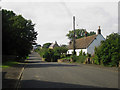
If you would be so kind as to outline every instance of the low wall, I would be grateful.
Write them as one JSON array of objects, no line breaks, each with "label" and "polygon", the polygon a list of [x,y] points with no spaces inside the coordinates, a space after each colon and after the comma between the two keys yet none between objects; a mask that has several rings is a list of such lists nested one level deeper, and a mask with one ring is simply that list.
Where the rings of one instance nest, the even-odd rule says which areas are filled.
[{"label": "low wall", "polygon": [[69,59],[71,60],[65,59],[59,59],[56,61],[61,62],[71,62],[73,60]]}]

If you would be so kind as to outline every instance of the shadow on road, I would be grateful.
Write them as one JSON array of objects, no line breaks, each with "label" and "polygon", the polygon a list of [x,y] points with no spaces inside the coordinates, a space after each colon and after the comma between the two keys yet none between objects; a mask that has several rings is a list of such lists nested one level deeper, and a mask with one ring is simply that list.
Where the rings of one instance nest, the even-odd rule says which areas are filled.
[{"label": "shadow on road", "polygon": [[[47,81],[33,80],[22,80],[21,83],[21,88],[96,88],[96,89],[97,90],[97,88],[99,88],[103,89],[100,87],[94,86],[82,85],[76,84],[72,84],[57,82],[51,82]],[[106,90],[108,88],[104,89]],[[117,90],[116,88],[115,90]]]},{"label": "shadow on road", "polygon": [[26,59],[29,60],[41,60],[41,58],[29,58],[31,59]]},{"label": "shadow on road", "polygon": [[[26,68],[36,68],[49,67],[70,67],[77,66],[79,65],[74,65],[64,64],[56,64],[44,63],[40,63],[38,64],[28,64],[27,63]],[[79,66],[79,67],[80,67],[81,66]]]},{"label": "shadow on road", "polygon": [[15,79],[6,79],[5,76],[7,72],[2,72],[2,90],[6,89],[10,90],[7,88],[15,88],[15,83],[18,81]]}]

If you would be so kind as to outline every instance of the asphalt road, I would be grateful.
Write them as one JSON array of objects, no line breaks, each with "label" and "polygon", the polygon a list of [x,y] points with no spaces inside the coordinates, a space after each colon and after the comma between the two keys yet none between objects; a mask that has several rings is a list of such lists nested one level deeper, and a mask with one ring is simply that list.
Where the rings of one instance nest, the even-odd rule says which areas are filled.
[{"label": "asphalt road", "polygon": [[64,63],[50,62],[43,62],[40,57],[37,53],[33,52],[30,56],[30,57],[27,61],[27,63],[24,70],[22,78],[20,83],[20,87],[23,88],[118,88],[118,72],[115,72],[110,70],[106,70],[102,69],[87,65],[79,64],[81,65],[69,64]]}]

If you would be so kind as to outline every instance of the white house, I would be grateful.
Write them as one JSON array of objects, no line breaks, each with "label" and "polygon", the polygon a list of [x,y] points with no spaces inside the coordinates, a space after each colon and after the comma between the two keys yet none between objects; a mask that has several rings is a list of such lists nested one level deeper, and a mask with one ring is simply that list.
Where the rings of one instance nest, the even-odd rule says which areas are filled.
[{"label": "white house", "polygon": [[48,47],[51,49],[56,48],[54,47],[59,47],[59,46],[55,40],[55,43],[53,43]]},{"label": "white house", "polygon": [[[78,39],[75,40],[75,43],[76,53],[78,57],[80,51],[82,50],[83,52],[88,53],[92,55],[94,54],[94,50],[96,46],[97,48],[100,44],[102,40],[106,40],[105,39],[101,33],[101,32],[100,25],[98,31],[96,35],[89,36],[85,35],[85,37]],[[68,49],[67,54],[72,54],[73,50],[73,42],[72,42],[68,45],[69,51]]]}]

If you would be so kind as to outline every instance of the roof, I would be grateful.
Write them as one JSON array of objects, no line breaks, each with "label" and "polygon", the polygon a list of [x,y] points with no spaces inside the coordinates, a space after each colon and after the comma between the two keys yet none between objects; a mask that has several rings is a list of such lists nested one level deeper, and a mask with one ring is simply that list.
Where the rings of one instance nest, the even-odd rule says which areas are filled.
[{"label": "roof", "polygon": [[53,43],[48,47],[52,47],[56,44]]},{"label": "roof", "polygon": [[[98,35],[91,35],[93,36],[89,36],[78,39],[75,40],[75,48],[78,49],[86,49],[93,41],[97,36]],[[70,44],[69,44],[68,48],[71,49],[73,49],[73,42]]]},{"label": "roof", "polygon": [[49,48],[53,48],[60,45],[57,44],[57,42],[54,43],[52,43],[49,47]]}]

